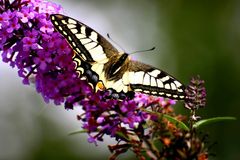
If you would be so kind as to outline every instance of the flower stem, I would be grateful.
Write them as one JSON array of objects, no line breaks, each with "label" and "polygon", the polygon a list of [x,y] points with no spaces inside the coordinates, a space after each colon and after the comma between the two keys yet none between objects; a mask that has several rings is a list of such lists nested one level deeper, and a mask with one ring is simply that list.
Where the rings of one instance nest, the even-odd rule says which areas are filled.
[{"label": "flower stem", "polygon": [[158,150],[153,143],[153,142],[148,139],[144,138],[143,139],[143,140],[147,146],[149,150],[150,150],[153,155],[149,155],[149,152],[148,154],[149,156],[153,156],[154,154],[154,158],[159,160],[161,158],[160,154]]}]

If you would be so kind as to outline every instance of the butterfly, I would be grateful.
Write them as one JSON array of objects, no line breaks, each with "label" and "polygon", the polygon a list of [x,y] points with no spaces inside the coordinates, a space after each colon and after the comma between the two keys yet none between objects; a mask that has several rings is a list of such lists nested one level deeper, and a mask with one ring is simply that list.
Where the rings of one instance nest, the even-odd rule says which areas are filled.
[{"label": "butterfly", "polygon": [[152,66],[133,60],[131,60],[129,54],[120,52],[102,36],[94,30],[86,25],[70,17],[59,14],[52,14],[50,17],[52,23],[57,31],[64,36],[74,51],[73,60],[76,64],[76,70],[79,74],[79,77],[85,78],[95,91],[99,90],[110,90],[113,98],[121,98],[138,92],[178,100],[182,100],[185,98],[184,85],[172,76],[165,72]]}]

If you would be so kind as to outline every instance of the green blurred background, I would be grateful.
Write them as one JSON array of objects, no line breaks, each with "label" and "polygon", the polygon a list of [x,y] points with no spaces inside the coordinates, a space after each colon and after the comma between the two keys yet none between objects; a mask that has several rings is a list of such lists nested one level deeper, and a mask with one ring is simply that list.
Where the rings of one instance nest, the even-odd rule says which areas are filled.
[{"label": "green blurred background", "polygon": [[[190,1],[176,0],[172,1],[164,0],[136,0],[132,1],[126,0],[87,0],[83,1],[71,0],[67,1],[55,0],[54,2],[61,4],[65,10],[65,14],[80,20],[93,28],[103,35],[110,33],[111,37],[124,48],[126,52],[132,52],[136,50],[147,49],[155,46],[156,50],[149,52],[134,55],[135,58],[164,70],[172,74],[183,82],[187,84],[192,76],[199,74],[206,82],[207,94],[207,107],[197,112],[204,118],[208,118],[218,116],[234,116],[240,119],[240,84],[240,52],[240,1],[235,0],[223,1]],[[76,115],[81,111],[80,107],[73,111],[65,111],[62,106],[55,106],[51,104],[45,104],[40,96],[35,91],[34,87],[23,86],[20,79],[17,76],[16,70],[12,70],[8,65],[1,62],[0,73],[1,80],[0,89],[0,160],[40,160],[56,159],[60,160],[69,159],[77,160],[107,159],[109,153],[107,149],[107,144],[115,142],[107,138],[105,143],[101,143],[96,147],[92,144],[88,144],[86,135],[82,135],[68,136],[68,133],[80,129],[81,125],[76,119]],[[210,159],[217,160],[236,160],[240,159],[240,127],[239,120],[232,122],[226,122],[217,124],[204,128],[204,132],[209,133],[211,142],[218,142],[209,152],[216,154],[216,157],[210,157]],[[183,104],[179,103],[176,107],[178,113],[187,114],[189,113],[183,108]],[[134,155],[130,153],[120,157],[120,159],[134,159]]]}]

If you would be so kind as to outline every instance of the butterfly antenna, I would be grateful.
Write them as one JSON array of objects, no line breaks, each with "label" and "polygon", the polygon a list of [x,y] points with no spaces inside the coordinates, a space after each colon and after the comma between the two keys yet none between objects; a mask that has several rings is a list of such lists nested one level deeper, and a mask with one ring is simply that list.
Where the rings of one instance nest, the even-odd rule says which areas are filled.
[{"label": "butterfly antenna", "polygon": [[137,53],[146,52],[152,51],[155,50],[156,47],[153,47],[150,49],[143,50],[135,51],[129,54],[130,55]]},{"label": "butterfly antenna", "polygon": [[111,38],[109,33],[107,33],[107,37],[117,46],[123,51],[125,52],[126,51],[122,48],[124,47],[122,47],[115,41]]}]

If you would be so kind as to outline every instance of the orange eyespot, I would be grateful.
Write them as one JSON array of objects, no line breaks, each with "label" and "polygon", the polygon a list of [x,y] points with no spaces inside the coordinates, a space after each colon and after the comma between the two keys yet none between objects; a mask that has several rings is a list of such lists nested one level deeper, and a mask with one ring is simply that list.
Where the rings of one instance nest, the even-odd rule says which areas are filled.
[{"label": "orange eyespot", "polygon": [[106,89],[104,85],[101,81],[99,81],[96,86],[96,91],[99,90],[105,90]]}]

